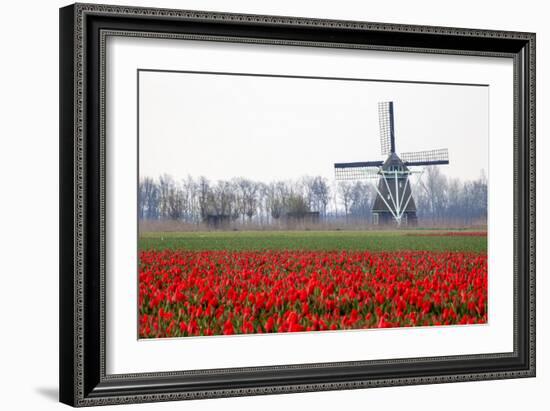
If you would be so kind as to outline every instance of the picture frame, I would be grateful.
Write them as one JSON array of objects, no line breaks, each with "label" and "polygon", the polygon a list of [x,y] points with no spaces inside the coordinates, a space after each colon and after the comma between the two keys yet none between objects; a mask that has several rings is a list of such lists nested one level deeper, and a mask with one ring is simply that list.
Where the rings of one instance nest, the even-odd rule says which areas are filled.
[{"label": "picture frame", "polygon": [[[86,4],[75,4],[60,9],[60,352],[60,401],[73,406],[85,406],[331,390],[513,378],[535,377],[535,34],[531,33],[316,19]],[[513,239],[513,307],[508,307],[513,314],[513,350],[498,352],[398,358],[356,358],[352,361],[300,362],[257,366],[195,368],[108,374],[106,359],[110,355],[108,343],[107,259],[111,258],[106,240],[112,218],[106,212],[106,200],[112,193],[107,190],[109,161],[115,161],[106,144],[106,125],[110,122],[105,100],[111,85],[106,64],[106,41],[110,37],[186,40],[235,44],[273,45],[300,51],[302,46],[317,49],[337,49],[342,56],[352,50],[454,57],[468,56],[511,61],[513,68],[513,120],[513,164],[509,179],[513,190]]]}]

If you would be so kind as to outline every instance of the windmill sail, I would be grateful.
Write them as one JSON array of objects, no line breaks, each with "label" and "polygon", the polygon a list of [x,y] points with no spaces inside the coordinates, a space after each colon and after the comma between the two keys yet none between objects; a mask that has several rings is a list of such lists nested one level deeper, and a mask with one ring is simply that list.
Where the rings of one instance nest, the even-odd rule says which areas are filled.
[{"label": "windmill sail", "polygon": [[393,102],[378,102],[379,122],[380,131],[381,151],[382,155],[388,155],[395,152],[394,118],[393,107]]},{"label": "windmill sail", "polygon": [[384,163],[381,161],[369,161],[365,162],[343,163],[334,163],[335,173],[335,178],[338,180],[356,180],[360,179],[371,178],[377,176],[379,171],[379,167]]},{"label": "windmill sail", "polygon": [[417,166],[438,165],[449,164],[448,150],[446,149],[439,149],[422,151],[414,152],[402,153],[400,157],[407,166]]}]

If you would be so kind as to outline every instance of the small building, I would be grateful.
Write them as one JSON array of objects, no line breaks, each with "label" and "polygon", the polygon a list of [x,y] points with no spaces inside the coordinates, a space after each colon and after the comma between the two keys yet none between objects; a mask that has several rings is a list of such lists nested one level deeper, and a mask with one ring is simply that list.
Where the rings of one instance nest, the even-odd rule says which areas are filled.
[{"label": "small building", "polygon": [[320,222],[320,215],[319,211],[298,211],[296,212],[287,212],[285,215],[286,220],[289,222],[311,223],[315,224]]},{"label": "small building", "polygon": [[207,214],[204,219],[204,221],[209,228],[220,229],[225,229],[229,227],[231,220],[231,216],[226,214]]}]

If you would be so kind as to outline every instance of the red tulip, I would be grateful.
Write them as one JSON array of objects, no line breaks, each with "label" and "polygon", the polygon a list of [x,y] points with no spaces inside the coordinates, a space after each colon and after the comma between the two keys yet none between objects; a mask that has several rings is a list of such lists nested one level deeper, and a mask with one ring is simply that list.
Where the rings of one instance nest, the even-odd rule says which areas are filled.
[{"label": "red tulip", "polygon": [[212,335],[263,332],[287,332],[379,327],[398,327],[424,325],[485,323],[487,319],[487,255],[474,253],[407,251],[372,253],[363,251],[181,251],[140,251],[139,293],[139,335],[144,338],[195,335]]}]

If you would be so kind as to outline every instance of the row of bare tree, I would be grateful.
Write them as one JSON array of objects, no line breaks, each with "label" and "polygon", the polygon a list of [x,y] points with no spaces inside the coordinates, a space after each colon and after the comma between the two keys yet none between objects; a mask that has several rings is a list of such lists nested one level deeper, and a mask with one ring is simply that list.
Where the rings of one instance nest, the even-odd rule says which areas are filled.
[{"label": "row of bare tree", "polygon": [[[210,181],[204,177],[193,177],[177,180],[167,174],[156,179],[149,177],[142,178],[139,185],[139,217],[143,220],[175,220],[198,224],[207,220],[208,216],[219,216],[244,224],[270,225],[289,215],[302,215],[316,211],[322,221],[352,217],[370,221],[372,204],[376,196],[375,181],[331,182],[320,176],[312,177],[308,176],[292,181],[259,182],[244,178],[235,178],[230,180]],[[419,219],[433,222],[460,221],[466,225],[475,221],[486,220],[487,210],[487,181],[483,173],[479,179],[472,181],[463,181],[447,178],[436,166],[426,170],[422,178],[417,182],[411,181]]]},{"label": "row of bare tree", "polygon": [[487,219],[488,197],[488,184],[486,176],[482,169],[480,176],[477,180],[463,181],[455,178],[451,179],[447,177],[441,172],[439,167],[427,167],[423,175],[417,183],[412,185],[419,220],[427,220],[435,223],[456,222],[466,225],[474,223],[486,223]]}]

